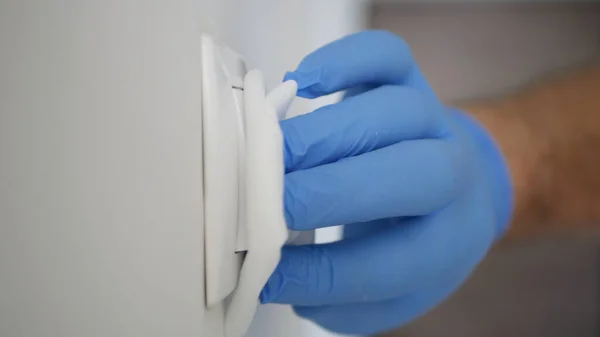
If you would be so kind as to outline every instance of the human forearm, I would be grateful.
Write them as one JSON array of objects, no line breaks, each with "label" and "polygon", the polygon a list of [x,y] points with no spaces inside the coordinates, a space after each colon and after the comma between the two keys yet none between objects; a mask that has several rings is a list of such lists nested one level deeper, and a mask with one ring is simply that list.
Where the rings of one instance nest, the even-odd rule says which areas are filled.
[{"label": "human forearm", "polygon": [[516,95],[493,101],[474,104],[463,107],[484,125],[496,140],[508,162],[515,191],[515,215],[508,236],[512,237],[528,235],[563,228],[583,227],[595,222],[600,223],[600,152],[600,64],[541,81]]}]

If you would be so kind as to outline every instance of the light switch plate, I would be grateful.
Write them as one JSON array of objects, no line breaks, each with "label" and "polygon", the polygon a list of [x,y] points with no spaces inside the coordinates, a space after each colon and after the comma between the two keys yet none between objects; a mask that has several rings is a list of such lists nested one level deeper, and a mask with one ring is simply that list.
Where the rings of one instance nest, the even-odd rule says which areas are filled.
[{"label": "light switch plate", "polygon": [[297,237],[287,229],[284,213],[284,180],[283,137],[279,124],[297,93],[297,84],[293,81],[284,82],[267,94],[264,77],[259,70],[247,71],[243,59],[224,45],[220,45],[208,36],[202,36],[202,66],[203,86],[202,95],[204,184],[206,305],[209,309],[225,303],[225,317],[224,328],[226,337],[242,337],[250,326],[259,303],[260,292],[279,262],[282,246],[289,240]]},{"label": "light switch plate", "polygon": [[204,177],[205,249],[206,300],[209,308],[222,301],[235,289],[244,256],[235,253],[236,238],[238,225],[238,210],[240,203],[240,171],[243,151],[240,147],[244,142],[244,131],[241,103],[236,97],[234,87],[242,88],[246,69],[245,63],[241,57],[225,46],[218,44],[211,38],[205,34],[202,38],[202,72],[203,81],[202,98]]}]

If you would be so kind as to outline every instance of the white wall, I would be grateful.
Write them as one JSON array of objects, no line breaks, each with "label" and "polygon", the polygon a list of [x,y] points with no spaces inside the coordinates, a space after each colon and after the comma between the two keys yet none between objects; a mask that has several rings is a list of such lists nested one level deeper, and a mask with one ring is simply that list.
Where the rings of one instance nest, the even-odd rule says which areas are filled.
[{"label": "white wall", "polygon": [[219,3],[207,0],[149,1],[120,0],[84,1],[4,0],[0,4],[0,337],[60,336],[113,337],[219,336],[222,325],[219,308],[207,313],[204,303],[201,110],[200,31],[220,33]]},{"label": "white wall", "polygon": [[[200,32],[208,32],[242,52],[258,67],[266,71],[268,81],[272,85],[308,51],[358,27],[357,1],[177,0],[152,2],[135,0],[74,1],[8,0],[0,1],[0,271],[0,336],[175,337],[221,336],[222,316],[219,308],[207,313],[204,304],[201,111]],[[273,306],[262,308],[249,336],[325,337],[318,328],[297,319],[287,311]],[[296,111],[308,111],[316,105],[306,102],[297,106]]]}]

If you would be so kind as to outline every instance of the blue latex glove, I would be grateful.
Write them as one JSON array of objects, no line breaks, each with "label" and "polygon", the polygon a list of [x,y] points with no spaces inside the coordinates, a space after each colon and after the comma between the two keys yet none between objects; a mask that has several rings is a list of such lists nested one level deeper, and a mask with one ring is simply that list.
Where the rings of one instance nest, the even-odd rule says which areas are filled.
[{"label": "blue latex glove", "polygon": [[506,166],[498,149],[482,127],[461,112],[444,107],[427,84],[416,65],[405,42],[393,34],[380,31],[369,31],[350,36],[332,43],[308,55],[295,71],[285,76],[299,83],[299,96],[313,98],[347,89],[356,90],[355,96],[281,123],[285,139],[285,210],[289,229],[308,230],[347,223],[344,239],[336,243],[284,248],[281,262],[261,294],[261,302],[293,304],[296,313],[334,332],[352,334],[373,334],[403,325],[431,309],[456,290],[484,257],[492,243],[504,233],[512,211],[512,191]]}]

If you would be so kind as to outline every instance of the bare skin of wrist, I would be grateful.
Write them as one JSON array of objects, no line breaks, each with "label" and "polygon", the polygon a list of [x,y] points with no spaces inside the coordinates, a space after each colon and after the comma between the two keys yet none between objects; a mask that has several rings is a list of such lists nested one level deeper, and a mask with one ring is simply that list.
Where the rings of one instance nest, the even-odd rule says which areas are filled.
[{"label": "bare skin of wrist", "polygon": [[600,229],[600,63],[545,79],[509,97],[496,100],[465,105],[463,109],[479,120],[495,139],[507,161],[515,193],[515,213],[507,235],[508,239],[533,236],[568,230],[581,230],[593,227]]}]

